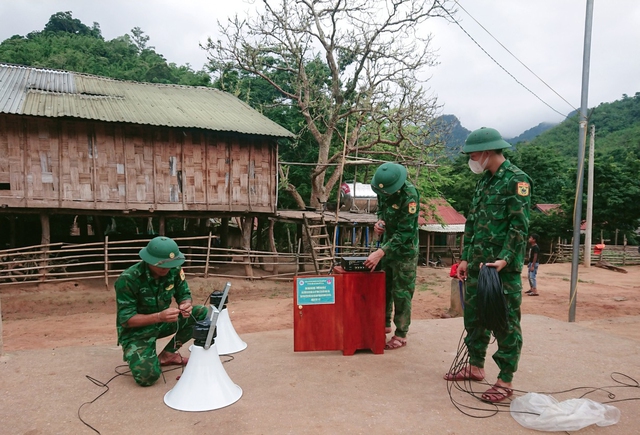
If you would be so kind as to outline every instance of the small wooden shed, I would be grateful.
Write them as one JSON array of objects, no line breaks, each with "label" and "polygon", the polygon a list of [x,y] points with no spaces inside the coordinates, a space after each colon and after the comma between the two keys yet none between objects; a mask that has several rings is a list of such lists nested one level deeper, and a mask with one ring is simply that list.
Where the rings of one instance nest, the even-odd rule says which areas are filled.
[{"label": "small wooden shed", "polygon": [[224,215],[275,213],[277,202],[278,139],[295,136],[230,94],[212,88],[130,82],[78,73],[0,64],[0,213],[65,213],[106,214],[123,213],[185,217]]}]

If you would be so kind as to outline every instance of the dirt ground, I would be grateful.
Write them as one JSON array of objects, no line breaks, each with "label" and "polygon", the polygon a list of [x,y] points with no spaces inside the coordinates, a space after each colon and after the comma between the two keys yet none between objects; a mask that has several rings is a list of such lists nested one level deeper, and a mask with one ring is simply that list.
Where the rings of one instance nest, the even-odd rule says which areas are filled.
[{"label": "dirt ground", "polygon": [[[4,348],[5,352],[30,349],[116,344],[115,324],[115,300],[112,282],[108,288],[102,280],[66,281],[25,286],[0,286]],[[292,281],[230,279],[213,278],[189,278],[194,303],[207,303],[208,295],[215,290],[222,290],[225,282],[231,281],[228,308],[232,322],[238,334],[293,328]],[[626,326],[623,317],[640,315],[640,266],[626,267],[627,274],[595,267],[585,268],[581,266],[579,270],[576,321],[597,329],[602,329],[615,334],[640,340],[640,331]],[[571,264],[540,265],[538,276],[539,297],[523,296],[522,314],[537,314],[564,321],[568,321]],[[416,291],[414,296],[412,315],[414,319],[431,319],[447,317],[450,304],[451,282],[448,269],[419,267]],[[523,275],[524,290],[529,288]]]}]

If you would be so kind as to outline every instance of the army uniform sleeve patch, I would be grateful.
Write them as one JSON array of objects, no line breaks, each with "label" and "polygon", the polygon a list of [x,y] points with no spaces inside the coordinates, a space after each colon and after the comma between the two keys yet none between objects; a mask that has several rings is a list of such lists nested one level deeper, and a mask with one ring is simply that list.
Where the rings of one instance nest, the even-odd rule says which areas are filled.
[{"label": "army uniform sleeve patch", "polygon": [[530,192],[530,187],[529,183],[525,182],[518,182],[517,185],[517,194],[520,196],[525,196],[523,197],[529,196]]},{"label": "army uniform sleeve patch", "polygon": [[180,273],[179,275],[181,279],[183,282],[185,279],[185,275],[183,270],[181,268]]},{"label": "army uniform sleeve patch", "polygon": [[417,203],[414,201],[413,201],[408,204],[408,211],[411,215],[412,214],[416,213],[417,209]]}]

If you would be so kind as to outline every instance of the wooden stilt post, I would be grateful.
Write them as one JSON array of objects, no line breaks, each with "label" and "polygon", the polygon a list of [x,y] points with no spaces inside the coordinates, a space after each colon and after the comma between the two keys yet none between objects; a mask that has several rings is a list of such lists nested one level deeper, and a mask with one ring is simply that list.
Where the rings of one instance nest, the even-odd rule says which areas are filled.
[{"label": "wooden stilt post", "polygon": [[242,221],[242,245],[243,249],[247,252],[244,259],[245,267],[245,274],[249,277],[253,278],[253,272],[250,257],[251,243],[250,245],[253,226],[254,217],[246,216]]},{"label": "wooden stilt post", "polygon": [[41,231],[41,245],[43,245],[42,250],[42,261],[37,263],[40,267],[41,276],[41,280],[45,279],[48,268],[47,269],[48,261],[48,253],[49,245],[51,241],[50,230],[50,224],[49,215],[44,213],[40,213]]},{"label": "wooden stilt post", "polygon": [[206,257],[204,271],[204,278],[208,278],[208,273],[210,257],[211,249],[212,234],[210,231],[208,235],[207,248]]},{"label": "wooden stilt post", "polygon": [[271,251],[274,253],[274,258],[272,268],[272,274],[276,276],[279,272],[278,263],[278,255],[276,247],[274,233],[274,229],[275,221],[272,219],[270,219],[269,224],[269,239]]}]

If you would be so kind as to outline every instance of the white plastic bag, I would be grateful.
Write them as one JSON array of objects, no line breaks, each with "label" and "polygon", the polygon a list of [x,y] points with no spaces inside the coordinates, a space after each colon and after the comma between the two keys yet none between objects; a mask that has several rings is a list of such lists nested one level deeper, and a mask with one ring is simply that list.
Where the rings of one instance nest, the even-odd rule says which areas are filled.
[{"label": "white plastic bag", "polygon": [[511,415],[516,421],[526,428],[544,431],[573,431],[581,429],[592,424],[600,426],[608,426],[617,423],[620,418],[620,411],[616,407],[599,403],[586,398],[576,399],[571,399],[559,402],[551,396],[537,393],[528,393],[514,399],[510,405]]}]

